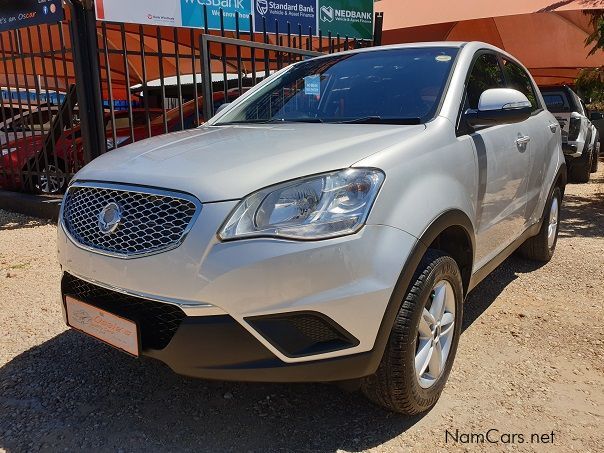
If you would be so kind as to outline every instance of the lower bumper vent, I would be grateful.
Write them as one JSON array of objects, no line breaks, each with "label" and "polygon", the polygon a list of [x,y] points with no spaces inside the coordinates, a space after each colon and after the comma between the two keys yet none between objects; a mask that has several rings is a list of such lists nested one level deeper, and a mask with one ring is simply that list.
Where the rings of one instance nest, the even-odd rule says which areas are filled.
[{"label": "lower bumper vent", "polygon": [[357,346],[360,341],[327,316],[314,312],[298,312],[250,318],[245,318],[248,323],[282,353],[289,357],[298,357],[330,352]]}]

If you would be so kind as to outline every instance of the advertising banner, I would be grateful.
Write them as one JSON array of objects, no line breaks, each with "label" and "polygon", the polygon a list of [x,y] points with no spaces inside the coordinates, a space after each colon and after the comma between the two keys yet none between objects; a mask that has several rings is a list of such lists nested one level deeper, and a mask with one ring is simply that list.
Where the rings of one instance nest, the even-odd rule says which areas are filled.
[{"label": "advertising banner", "polygon": [[254,0],[254,17],[255,31],[259,32],[263,32],[266,23],[266,31],[270,33],[277,33],[277,23],[279,33],[287,33],[288,29],[288,21],[290,25],[290,30],[292,34],[298,34],[301,27],[303,35],[307,35],[310,29],[312,35],[317,35],[317,0]]},{"label": "advertising banner", "polygon": [[251,0],[180,0],[181,4],[181,8],[182,26],[189,27],[203,28],[205,26],[203,12],[204,5],[206,5],[207,10],[208,28],[218,30],[221,28],[220,17],[220,10],[223,10],[224,30],[236,30],[236,13],[239,13],[239,31],[250,31]]},{"label": "advertising banner", "polygon": [[115,22],[121,22],[181,27],[204,28],[205,24],[203,10],[204,4],[207,9],[208,29],[220,30],[220,10],[223,9],[224,26],[225,30],[235,30],[235,13],[239,13],[240,31],[250,31],[251,0],[118,0],[95,0],[97,19]]},{"label": "advertising banner", "polygon": [[220,13],[222,9],[225,31],[232,31],[236,29],[236,14],[239,13],[239,29],[243,32],[249,32],[251,21],[254,25],[254,31],[261,32],[265,30],[270,33],[287,33],[289,22],[291,34],[298,34],[301,26],[302,34],[307,36],[310,29],[313,35],[317,35],[320,29],[325,36],[330,32],[334,36],[364,39],[373,39],[374,0],[126,0],[95,0],[97,19],[109,21],[181,27],[205,28],[204,5],[207,11],[207,28],[215,30],[221,29]]},{"label": "advertising banner", "polygon": [[15,29],[45,23],[55,23],[63,20],[64,16],[62,5],[62,0],[0,0],[0,31]]},{"label": "advertising banner", "polygon": [[347,36],[351,38],[368,39],[372,39],[373,35],[374,8],[374,4],[373,0],[318,0],[318,19],[319,29],[325,35],[330,31],[333,37],[338,34],[342,37]]}]

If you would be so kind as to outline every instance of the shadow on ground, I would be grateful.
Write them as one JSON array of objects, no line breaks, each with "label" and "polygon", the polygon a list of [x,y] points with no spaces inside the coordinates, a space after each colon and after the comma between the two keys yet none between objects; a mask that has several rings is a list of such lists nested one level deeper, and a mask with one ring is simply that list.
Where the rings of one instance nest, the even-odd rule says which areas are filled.
[{"label": "shadow on ground", "polygon": [[0,369],[0,447],[10,451],[28,451],[47,448],[53,451],[95,450],[102,451],[255,451],[334,451],[338,449],[359,450],[374,446],[393,438],[413,425],[418,419],[407,419],[385,412],[367,402],[358,393],[346,393],[331,385],[317,384],[293,384],[289,385],[212,382],[178,377],[161,364],[151,360],[137,360],[70,330],[22,354]]},{"label": "shadow on ground", "polygon": [[27,228],[34,228],[42,225],[46,225],[53,222],[47,220],[30,217],[19,214],[6,211],[0,209],[0,231],[5,230],[13,230]]},{"label": "shadow on ground", "polygon": [[[600,193],[590,197],[571,195],[565,195],[561,215],[562,222],[560,228],[560,237],[588,237],[599,238],[604,237],[604,193]],[[593,181],[593,183],[600,183],[604,182],[604,177],[599,180]]]}]

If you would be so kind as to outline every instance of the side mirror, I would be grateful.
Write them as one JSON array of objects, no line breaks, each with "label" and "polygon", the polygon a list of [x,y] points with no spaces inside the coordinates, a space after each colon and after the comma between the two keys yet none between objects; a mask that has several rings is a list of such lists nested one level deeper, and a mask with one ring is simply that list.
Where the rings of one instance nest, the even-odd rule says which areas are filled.
[{"label": "side mirror", "polygon": [[216,109],[215,115],[219,114],[221,112],[231,104],[229,103],[225,103],[221,105]]},{"label": "side mirror", "polygon": [[591,121],[595,121],[604,119],[604,113],[598,112],[592,112],[590,115],[590,119]]},{"label": "side mirror", "polygon": [[487,89],[482,93],[477,110],[470,109],[465,112],[464,116],[467,122],[472,128],[485,127],[503,124],[508,124],[520,122],[527,120],[530,116],[533,110],[530,102],[524,94],[514,89],[503,88]]}]

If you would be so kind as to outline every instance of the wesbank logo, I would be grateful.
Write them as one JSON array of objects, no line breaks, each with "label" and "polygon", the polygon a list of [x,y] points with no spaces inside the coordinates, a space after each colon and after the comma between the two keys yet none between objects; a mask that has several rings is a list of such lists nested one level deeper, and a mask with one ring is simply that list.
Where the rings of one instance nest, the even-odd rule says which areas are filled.
[{"label": "wesbank logo", "polygon": [[239,9],[244,9],[244,0],[184,0],[185,4],[196,4],[202,6],[204,5],[219,8],[228,9],[232,8]]},{"label": "wesbank logo", "polygon": [[[234,30],[238,29],[243,32],[250,32],[250,18],[251,14],[252,0],[181,0],[181,5],[182,25],[186,27],[206,28],[216,30],[220,29],[223,21],[224,30]],[[204,7],[207,14],[207,24],[204,23]],[[222,22],[221,20],[221,10],[222,12]]]}]

